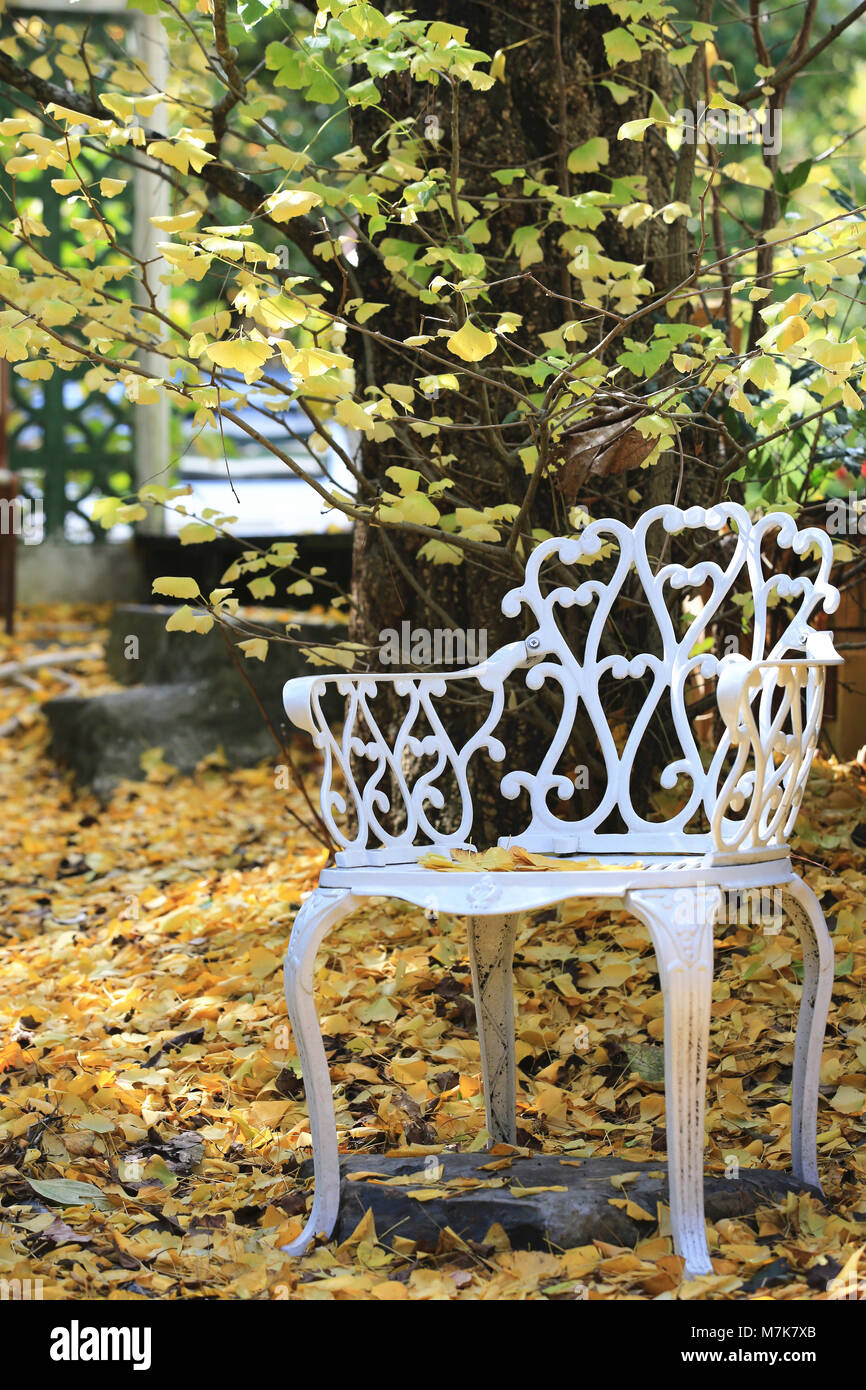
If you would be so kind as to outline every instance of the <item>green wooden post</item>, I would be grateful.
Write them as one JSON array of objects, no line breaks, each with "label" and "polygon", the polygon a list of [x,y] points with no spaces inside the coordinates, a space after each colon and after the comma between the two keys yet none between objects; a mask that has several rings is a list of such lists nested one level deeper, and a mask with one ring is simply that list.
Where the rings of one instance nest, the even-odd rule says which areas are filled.
[{"label": "green wooden post", "polygon": [[[66,373],[56,370],[51,378],[43,382],[44,401],[41,412],[42,448],[45,537],[50,538],[63,535],[66,510],[66,454],[64,436],[64,414],[63,389]],[[61,255],[62,237],[60,218],[60,199],[49,195],[43,201],[43,221],[49,231],[47,249],[49,258],[56,262]]]}]

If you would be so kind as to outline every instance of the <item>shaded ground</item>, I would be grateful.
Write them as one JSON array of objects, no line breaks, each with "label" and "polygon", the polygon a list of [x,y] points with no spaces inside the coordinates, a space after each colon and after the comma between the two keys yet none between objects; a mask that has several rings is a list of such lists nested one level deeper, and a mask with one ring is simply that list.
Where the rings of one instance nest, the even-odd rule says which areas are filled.
[{"label": "shaded ground", "polygon": [[[866,1014],[862,986],[866,965],[866,783],[861,768],[818,764],[799,828],[798,865],[824,903],[837,948],[837,978],[824,1061],[819,1140],[826,1199],[793,1197],[711,1226],[715,1275],[682,1288],[663,1210],[645,1213],[646,1234],[633,1251],[600,1240],[566,1251],[512,1251],[496,1226],[474,1245],[444,1231],[438,1253],[380,1246],[369,1218],[344,1242],[289,1261],[278,1248],[299,1231],[309,1185],[296,1170],[310,1154],[306,1112],[281,991],[280,964],[294,910],[313,884],[324,856],[286,814],[299,798],[275,788],[274,767],[228,772],[213,758],[192,777],[178,777],[153,754],[146,783],[121,785],[106,808],[76,792],[46,757],[46,727],[29,705],[61,688],[46,676],[40,695],[0,687],[0,722],[22,709],[25,721],[3,746],[4,857],[0,869],[0,1204],[0,1278],[41,1279],[45,1298],[213,1297],[224,1298],[657,1298],[838,1297],[843,1266],[854,1279],[866,1229]],[[337,1089],[338,1119],[347,1151],[426,1157],[445,1147],[484,1148],[484,1122],[465,935],[459,919],[430,922],[415,908],[372,904],[325,942],[317,994]],[[660,1082],[662,1007],[654,958],[641,926],[627,916],[581,902],[524,918],[517,947],[519,1136],[523,1151],[664,1163],[664,1098]],[[790,1162],[790,1080],[799,950],[792,933],[761,937],[755,928],[733,925],[718,930],[706,1168],[717,1176],[734,1166],[784,1169]],[[54,609],[49,621],[84,624],[61,632],[61,641],[83,645],[94,638],[93,612]],[[29,623],[0,660],[27,655],[53,630]],[[85,690],[103,687],[106,673],[94,662],[81,678]]]}]

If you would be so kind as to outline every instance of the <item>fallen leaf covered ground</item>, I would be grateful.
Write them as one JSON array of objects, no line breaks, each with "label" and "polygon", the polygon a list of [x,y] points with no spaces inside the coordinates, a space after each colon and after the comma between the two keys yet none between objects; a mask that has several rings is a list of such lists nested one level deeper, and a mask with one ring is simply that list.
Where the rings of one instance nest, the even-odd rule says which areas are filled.
[{"label": "fallen leaf covered ground", "polygon": [[[383,1247],[368,1219],[350,1240],[289,1260],[279,1248],[300,1231],[310,1187],[297,1170],[311,1149],[297,1056],[285,1015],[280,967],[294,911],[315,882],[325,855],[293,826],[271,766],[230,772],[213,757],[192,777],[178,777],[153,757],[146,781],[121,785],[107,806],[75,788],[48,756],[46,727],[36,705],[64,687],[48,670],[36,677],[39,690],[0,686],[0,721],[22,715],[2,747],[4,852],[0,870],[0,1278],[39,1281],[43,1298],[461,1299],[830,1298],[855,1288],[866,1234],[866,871],[866,779],[860,766],[817,762],[796,839],[798,867],[821,898],[835,939],[836,980],[822,1071],[818,1150],[827,1201],[801,1196],[711,1228],[715,1275],[684,1286],[664,1212],[647,1214],[646,1236],[634,1250],[594,1244],[567,1251],[512,1252],[498,1231],[471,1247],[446,1230],[437,1253]],[[465,933],[460,921],[381,901],[370,905],[326,941],[316,993],[331,1060],[342,1143],[350,1151],[436,1154],[445,1146],[482,1148],[486,1139]],[[579,902],[525,917],[517,945],[519,1137],[523,1150],[665,1161],[661,994],[653,954],[638,922],[597,903]],[[717,928],[706,1169],[789,1166],[790,1082],[799,971],[798,942],[789,930],[766,936],[736,922]],[[53,647],[97,642],[104,611],[35,609],[0,651],[7,662]],[[83,690],[108,684],[101,662],[79,668]]]}]

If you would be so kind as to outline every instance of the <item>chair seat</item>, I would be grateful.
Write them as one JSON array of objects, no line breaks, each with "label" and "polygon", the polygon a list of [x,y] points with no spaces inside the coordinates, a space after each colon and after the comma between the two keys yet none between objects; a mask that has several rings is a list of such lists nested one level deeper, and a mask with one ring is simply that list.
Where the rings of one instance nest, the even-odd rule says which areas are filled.
[{"label": "chair seat", "polygon": [[731,890],[771,888],[790,882],[795,875],[787,852],[753,858],[741,856],[734,862],[720,863],[715,855],[635,855],[615,854],[592,856],[603,868],[577,870],[493,871],[472,872],[467,870],[442,871],[412,864],[323,869],[319,879],[320,888],[348,890],[356,897],[389,897],[452,914],[503,912],[516,913],[542,908],[574,897],[621,898],[631,891],[648,888],[718,887]]}]

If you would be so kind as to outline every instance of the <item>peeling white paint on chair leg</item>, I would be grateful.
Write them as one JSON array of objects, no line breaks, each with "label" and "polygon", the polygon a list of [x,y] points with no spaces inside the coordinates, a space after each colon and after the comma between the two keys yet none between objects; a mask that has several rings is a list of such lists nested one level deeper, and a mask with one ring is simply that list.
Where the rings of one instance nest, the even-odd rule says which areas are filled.
[{"label": "peeling white paint on chair leg", "polygon": [[790,918],[800,940],[803,952],[803,984],[796,1036],[792,1085],[792,1169],[795,1176],[820,1188],[816,1142],[821,1055],[833,984],[834,956],[833,944],[818,900],[812,890],[798,877],[783,888],[783,909]]},{"label": "peeling white paint on chair leg", "polygon": [[685,1278],[712,1273],[704,1221],[703,1171],[705,1098],[713,966],[713,923],[719,911],[720,893],[686,885],[680,889],[648,889],[627,894],[627,906],[648,926],[654,946],[663,990],[667,1154],[672,1232],[676,1252],[685,1259]]},{"label": "peeling white paint on chair leg", "polygon": [[303,1232],[292,1242],[281,1248],[289,1255],[301,1255],[317,1234],[332,1235],[339,1209],[340,1177],[337,1132],[330,1076],[313,997],[313,981],[316,955],[324,934],[356,906],[356,900],[345,890],[316,889],[303,903],[294,922],[284,965],[285,992],[288,1012],[300,1060],[308,1109],[313,1149],[315,1186],[313,1206]]},{"label": "peeling white paint on chair leg", "polygon": [[468,918],[468,943],[481,1055],[482,1077],[487,1123],[491,1143],[516,1143],[516,1089],[514,1001],[512,963],[518,916],[514,914]]}]

